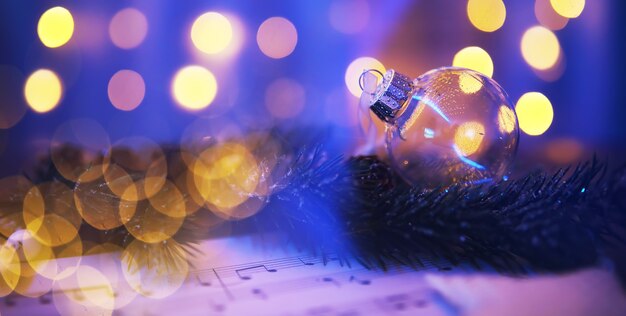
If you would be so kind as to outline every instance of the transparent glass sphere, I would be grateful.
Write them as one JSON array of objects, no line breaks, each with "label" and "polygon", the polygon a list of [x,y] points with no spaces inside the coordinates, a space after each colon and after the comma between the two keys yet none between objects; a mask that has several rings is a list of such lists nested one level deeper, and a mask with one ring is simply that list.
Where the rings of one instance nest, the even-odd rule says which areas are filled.
[{"label": "transparent glass sphere", "polygon": [[517,117],[505,91],[492,79],[472,70],[452,67],[446,67],[429,71],[411,82],[404,102],[392,119],[387,120],[387,144],[390,160],[396,171],[410,183],[432,188],[456,184],[473,184],[497,181],[506,176],[517,149],[519,137],[519,131]]}]

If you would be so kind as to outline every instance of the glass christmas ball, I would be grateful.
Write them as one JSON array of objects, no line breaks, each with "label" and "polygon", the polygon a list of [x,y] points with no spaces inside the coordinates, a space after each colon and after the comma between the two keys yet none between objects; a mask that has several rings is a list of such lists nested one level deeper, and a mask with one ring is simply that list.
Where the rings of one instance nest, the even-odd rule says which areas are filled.
[{"label": "glass christmas ball", "polygon": [[506,177],[518,146],[519,132],[517,117],[505,91],[492,79],[472,70],[453,67],[445,67],[430,71],[413,80],[391,69],[387,72],[371,97],[371,110],[381,119],[386,122],[386,143],[391,164],[400,175],[410,183],[430,188],[442,187],[454,184],[474,184],[498,181]]}]

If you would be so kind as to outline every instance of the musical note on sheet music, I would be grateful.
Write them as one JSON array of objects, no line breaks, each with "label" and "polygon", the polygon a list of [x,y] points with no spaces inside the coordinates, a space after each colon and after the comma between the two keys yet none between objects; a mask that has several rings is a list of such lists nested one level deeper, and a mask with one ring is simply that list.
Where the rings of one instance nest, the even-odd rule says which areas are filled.
[{"label": "musical note on sheet music", "polygon": [[[444,315],[437,310],[436,303],[432,305],[421,273],[389,261],[386,272],[371,270],[356,261],[328,254],[316,256],[304,255],[293,250],[261,253],[241,247],[239,254],[246,254],[238,260],[235,255],[221,255],[220,260],[195,262],[185,285],[170,297],[160,300],[151,300],[140,295],[128,305],[119,310],[122,314],[180,314],[180,306],[204,309],[215,315],[267,314],[320,315],[347,313],[357,315],[377,312],[404,311],[411,315]],[[33,307],[28,298],[9,296],[4,299],[1,315],[44,314],[47,309],[54,308],[54,295],[48,293],[40,297],[37,306]],[[421,270],[434,270],[446,266],[423,257]],[[65,290],[66,295],[75,295],[71,298],[79,303],[90,288],[84,288],[76,291]],[[210,240],[203,246],[207,249],[223,249],[228,247],[212,246],[220,240]],[[89,259],[83,259],[83,264],[91,264]],[[125,295],[118,292],[110,295]],[[97,285],[93,285],[94,290],[98,290]],[[379,296],[373,299],[373,293]]]}]

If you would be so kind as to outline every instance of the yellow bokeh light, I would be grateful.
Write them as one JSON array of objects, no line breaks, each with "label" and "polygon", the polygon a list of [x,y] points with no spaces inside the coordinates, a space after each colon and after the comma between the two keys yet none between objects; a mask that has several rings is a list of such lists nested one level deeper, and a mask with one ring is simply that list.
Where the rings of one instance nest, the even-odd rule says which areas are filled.
[{"label": "yellow bokeh light", "polygon": [[473,26],[482,31],[487,32],[492,32],[497,30],[503,25],[506,18],[506,8],[502,0],[469,0],[467,6],[467,14],[469,19]]},{"label": "yellow bokeh light", "polygon": [[0,245],[0,297],[3,297],[11,293],[16,287],[20,278],[21,272],[21,263],[16,248],[9,242],[4,241],[4,244]]},{"label": "yellow bokeh light", "polygon": [[191,110],[200,110],[206,108],[214,99],[217,93],[218,86],[214,75],[207,69],[200,66],[192,65],[180,69],[175,75],[172,84],[172,92],[175,99],[182,107]]},{"label": "yellow bokeh light", "polygon": [[386,72],[384,65],[376,59],[371,57],[359,57],[350,63],[346,70],[345,75],[345,82],[347,87],[351,94],[357,97],[361,97],[361,89],[359,85],[359,79],[364,70],[373,69],[380,71],[382,73]]},{"label": "yellow bokeh light", "polygon": [[489,54],[483,49],[479,47],[475,46],[470,46],[462,49],[456,53],[453,59],[453,66],[467,68],[481,73],[490,78],[493,74],[494,68],[493,62]]},{"label": "yellow bokeh light", "polygon": [[564,17],[571,18],[575,18],[579,16],[582,12],[585,6],[585,0],[550,0],[551,5],[558,14]]},{"label": "yellow bokeh light", "polygon": [[253,154],[243,145],[236,143],[227,143],[206,149],[196,161],[192,169],[194,174],[194,182],[198,192],[207,203],[220,209],[227,209],[235,207],[245,202],[256,190],[260,180],[261,174],[257,161]]},{"label": "yellow bokeh light", "polygon": [[511,133],[515,128],[517,123],[515,114],[512,109],[505,105],[501,105],[498,112],[498,127],[501,133]]},{"label": "yellow bokeh light", "polygon": [[558,61],[561,49],[558,39],[554,33],[548,29],[542,26],[534,26],[527,30],[522,37],[521,44],[521,49],[522,55],[527,63],[532,67],[539,70],[546,70],[552,68]]},{"label": "yellow bokeh light", "polygon": [[43,13],[39,20],[37,29],[39,37],[43,44],[48,47],[53,48],[59,47],[67,43],[72,37],[74,30],[74,21],[70,12],[62,7],[58,6],[50,9]]},{"label": "yellow bokeh light", "polygon": [[458,126],[454,136],[454,141],[455,145],[458,150],[463,156],[467,156],[471,155],[479,150],[485,136],[485,127],[481,123],[473,121],[469,121],[471,122],[466,122]]},{"label": "yellow bokeh light", "polygon": [[57,106],[62,96],[62,83],[56,74],[50,70],[44,69],[39,69],[29,76],[25,84],[24,91],[24,95],[29,106],[35,111],[39,113],[49,112]]},{"label": "yellow bokeh light", "polygon": [[[169,239],[159,243],[149,244],[145,244],[140,241],[136,240],[130,243],[125,249],[122,254],[121,268],[123,277],[132,290],[143,296],[154,299],[161,299],[169,296],[175,293],[183,284],[190,272],[189,262],[186,253],[182,246],[172,239]],[[172,257],[171,253],[178,254]]]},{"label": "yellow bokeh light", "polygon": [[462,91],[467,94],[472,94],[480,90],[483,86],[483,80],[479,77],[473,74],[467,73],[460,73],[459,76],[459,86]]},{"label": "yellow bokeh light", "polygon": [[528,92],[520,97],[520,98],[517,102],[515,109],[518,117],[520,129],[524,132],[529,135],[535,136],[543,134],[550,127],[554,115],[551,103],[547,97],[538,92]]},{"label": "yellow bokeh light", "polygon": [[207,12],[198,17],[193,23],[190,34],[192,42],[197,49],[207,54],[216,54],[221,52],[228,47],[232,40],[233,36],[233,29],[229,20],[222,14],[215,12]]}]

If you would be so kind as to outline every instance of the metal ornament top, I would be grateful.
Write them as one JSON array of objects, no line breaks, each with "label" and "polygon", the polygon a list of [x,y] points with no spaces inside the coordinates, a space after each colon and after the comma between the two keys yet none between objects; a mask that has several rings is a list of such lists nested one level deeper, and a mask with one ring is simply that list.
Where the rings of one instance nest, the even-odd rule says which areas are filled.
[{"label": "metal ornament top", "polygon": [[407,101],[411,92],[414,87],[412,81],[407,76],[397,72],[390,68],[384,75],[381,83],[377,86],[376,91],[372,94],[370,104],[370,109],[382,120],[386,122],[390,122],[394,120]]}]

